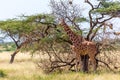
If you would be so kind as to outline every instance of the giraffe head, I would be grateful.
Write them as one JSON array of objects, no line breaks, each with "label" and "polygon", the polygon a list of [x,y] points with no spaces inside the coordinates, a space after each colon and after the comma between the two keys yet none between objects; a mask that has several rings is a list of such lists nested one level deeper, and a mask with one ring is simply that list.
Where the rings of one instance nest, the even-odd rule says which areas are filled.
[{"label": "giraffe head", "polygon": [[62,26],[66,24],[64,18],[60,18],[62,19],[58,19],[61,21],[58,23]]}]

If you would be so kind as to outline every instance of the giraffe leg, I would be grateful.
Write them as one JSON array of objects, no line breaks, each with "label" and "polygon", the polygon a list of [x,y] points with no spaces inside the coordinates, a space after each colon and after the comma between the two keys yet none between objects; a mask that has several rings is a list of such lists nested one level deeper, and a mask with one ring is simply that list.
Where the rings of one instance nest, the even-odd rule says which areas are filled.
[{"label": "giraffe leg", "polygon": [[97,66],[96,65],[96,61],[95,57],[90,57],[90,61],[91,61],[93,67],[93,71],[96,71]]},{"label": "giraffe leg", "polygon": [[76,71],[77,73],[80,69],[81,65],[81,56],[80,55],[76,55]]},{"label": "giraffe leg", "polygon": [[75,54],[75,71],[77,72],[78,71],[79,59],[75,49],[75,47],[76,46],[72,45],[69,47],[72,49],[72,53]]},{"label": "giraffe leg", "polygon": [[96,62],[95,57],[93,61],[92,60],[92,64],[93,66],[95,72],[97,67],[96,66]]},{"label": "giraffe leg", "polygon": [[88,61],[89,59],[88,55],[82,55],[81,58],[81,64],[82,62],[81,66],[81,70],[84,72],[88,72]]},{"label": "giraffe leg", "polygon": [[77,73],[79,71],[78,66],[79,66],[79,62],[76,57],[76,61],[75,70]]},{"label": "giraffe leg", "polygon": [[76,72],[78,72],[81,66],[81,57],[79,52],[78,54],[78,51],[74,45],[69,46],[71,47],[72,51],[75,55],[75,60],[76,58],[75,63],[75,68]]},{"label": "giraffe leg", "polygon": [[97,66],[95,57],[94,53],[91,53],[91,56],[89,53],[90,60],[92,64],[93,68],[93,71],[96,71]]}]

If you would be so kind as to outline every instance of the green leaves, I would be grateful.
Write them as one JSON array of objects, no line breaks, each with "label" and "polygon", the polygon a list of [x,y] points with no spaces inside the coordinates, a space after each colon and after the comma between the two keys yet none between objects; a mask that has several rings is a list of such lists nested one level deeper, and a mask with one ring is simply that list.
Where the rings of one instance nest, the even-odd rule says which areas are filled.
[{"label": "green leaves", "polygon": [[[48,23],[50,23],[54,21],[54,17],[52,15],[48,14],[40,14],[36,15],[33,15],[25,17],[25,21],[28,22],[41,22],[41,21],[43,18],[46,23],[50,22]],[[24,16],[23,15],[23,17],[24,17]]]},{"label": "green leaves", "polygon": [[97,13],[96,12],[105,14],[109,14],[117,12],[120,10],[120,2],[102,2],[102,6],[99,8],[93,11],[93,12]]},{"label": "green leaves", "polygon": [[6,71],[0,70],[0,78],[7,76],[5,72]]},{"label": "green leaves", "polygon": [[81,22],[88,21],[86,18],[82,17],[81,18],[79,17],[77,18],[76,18],[75,22]]}]

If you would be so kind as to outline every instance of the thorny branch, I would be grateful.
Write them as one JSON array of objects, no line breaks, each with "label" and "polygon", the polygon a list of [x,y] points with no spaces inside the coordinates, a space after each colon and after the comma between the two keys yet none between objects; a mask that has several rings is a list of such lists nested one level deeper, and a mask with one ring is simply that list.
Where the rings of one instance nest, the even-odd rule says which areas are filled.
[{"label": "thorny branch", "polygon": [[105,65],[106,65],[107,68],[111,71],[116,72],[109,66],[110,65],[105,62],[101,60],[96,59],[97,61],[103,63]]},{"label": "thorny branch", "polygon": [[[105,24],[102,24],[112,19],[114,16],[110,16],[109,18],[103,19],[106,17],[104,16],[108,14],[101,14],[100,13],[101,17],[97,17],[95,20],[92,16],[92,11],[99,8],[99,7],[101,3],[100,1],[98,5],[96,6],[98,7],[94,7],[94,6],[89,0],[85,0],[86,4],[87,3],[91,6],[91,10],[90,8],[88,15],[89,13],[90,24],[90,28],[89,32],[87,36],[87,40],[91,40],[95,37],[97,32],[98,32],[99,28],[103,26]],[[94,30],[97,25],[98,27],[97,27],[95,32],[93,32],[93,28]],[[98,25],[99,25],[100,26],[98,26]],[[94,35],[91,35],[92,34]],[[91,36],[91,37],[90,38],[90,36]]]}]

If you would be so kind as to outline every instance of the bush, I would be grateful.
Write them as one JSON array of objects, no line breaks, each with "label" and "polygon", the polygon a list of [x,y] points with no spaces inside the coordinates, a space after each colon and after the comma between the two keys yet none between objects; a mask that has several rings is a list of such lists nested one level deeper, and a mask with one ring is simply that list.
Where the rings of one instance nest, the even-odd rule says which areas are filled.
[{"label": "bush", "polygon": [[0,70],[0,77],[5,77],[6,75],[6,73],[2,70]]}]

